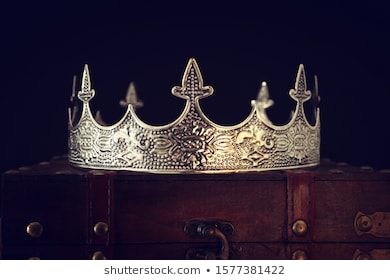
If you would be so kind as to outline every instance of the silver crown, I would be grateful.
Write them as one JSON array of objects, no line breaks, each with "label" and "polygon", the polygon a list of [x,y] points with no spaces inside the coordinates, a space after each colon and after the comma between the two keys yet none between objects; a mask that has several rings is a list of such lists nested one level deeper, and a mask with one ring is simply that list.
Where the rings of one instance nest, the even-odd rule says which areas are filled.
[{"label": "silver crown", "polygon": [[314,126],[309,123],[305,115],[303,103],[311,98],[312,94],[307,88],[303,64],[299,66],[294,89],[289,90],[289,94],[297,103],[289,122],[285,125],[279,126],[274,125],[267,116],[266,109],[273,105],[273,101],[269,98],[268,85],[263,81],[257,100],[251,101],[252,109],[248,117],[242,122],[233,126],[221,126],[208,119],[200,107],[199,100],[213,94],[213,87],[203,85],[203,79],[197,63],[192,57],[188,63],[183,76],[181,86],[172,87],[172,94],[186,100],[186,106],[178,119],[171,123],[161,126],[151,126],[140,120],[135,113],[135,104],[142,105],[135,97],[135,91],[133,86],[127,101],[122,101],[121,105],[127,105],[127,111],[119,122],[108,127],[95,120],[91,112],[89,103],[96,93],[91,87],[88,65],[84,67],[81,89],[77,96],[83,103],[80,119],[77,124],[73,124],[74,114],[69,108],[69,160],[72,165],[86,168],[99,169],[139,171],[158,173],[222,173],[287,169],[314,166],[319,164],[320,156],[320,127],[319,108],[316,109]]}]

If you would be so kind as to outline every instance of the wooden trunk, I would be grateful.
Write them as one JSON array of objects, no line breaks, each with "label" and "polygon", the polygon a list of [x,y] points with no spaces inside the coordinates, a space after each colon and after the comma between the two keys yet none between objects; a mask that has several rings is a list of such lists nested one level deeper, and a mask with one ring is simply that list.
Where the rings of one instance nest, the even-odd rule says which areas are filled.
[{"label": "wooden trunk", "polygon": [[64,159],[57,159],[34,166],[3,174],[1,212],[2,255],[3,259],[26,259],[30,258],[53,259],[186,259],[346,259],[390,259],[390,173],[374,171],[368,168],[358,168],[326,162],[319,167],[311,169],[222,175],[158,175],[124,172],[82,170],[70,167]]}]

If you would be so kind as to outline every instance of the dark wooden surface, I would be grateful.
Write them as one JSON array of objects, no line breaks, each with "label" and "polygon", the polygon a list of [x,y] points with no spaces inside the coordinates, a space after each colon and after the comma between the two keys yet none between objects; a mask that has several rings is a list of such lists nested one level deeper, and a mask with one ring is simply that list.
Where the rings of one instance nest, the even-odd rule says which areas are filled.
[{"label": "dark wooden surface", "polygon": [[[232,242],[230,245],[230,259],[261,260],[274,260],[291,259],[293,254],[298,250],[303,251],[307,254],[308,259],[323,260],[348,260],[355,259],[359,254],[373,254],[372,260],[379,256],[382,259],[390,259],[390,243],[384,243],[377,244],[367,243],[293,243],[289,244],[279,243],[238,243]],[[206,250],[213,253],[219,249],[216,243],[200,243],[161,243],[153,244],[149,243],[129,244],[122,244],[112,245],[110,249],[116,259],[150,260],[161,259],[173,260],[180,259],[184,259],[190,250]],[[32,258],[65,260],[68,259],[91,259],[94,252],[98,250],[107,255],[107,249],[103,246],[87,247],[89,246],[59,245],[53,245],[51,246],[43,245],[37,246],[6,246],[3,253],[3,259],[28,259]]]},{"label": "dark wooden surface", "polygon": [[[185,175],[165,175],[125,172],[94,171],[74,168],[68,165],[64,158],[56,158],[50,162],[7,172],[3,175],[2,194],[2,227],[3,259],[23,259],[34,257],[45,259],[88,259],[97,251],[102,251],[107,258],[124,259],[184,259],[190,250],[218,252],[219,244],[216,239],[190,236],[184,232],[184,226],[191,220],[219,220],[231,223],[234,228],[233,234],[227,236],[230,246],[230,259],[290,259],[295,251],[303,250],[309,259],[352,259],[356,252],[374,252],[373,257],[390,258],[390,238],[379,238],[369,234],[357,235],[353,225],[356,213],[390,212],[390,173],[358,168],[326,161],[320,167],[300,170],[208,175],[203,174]],[[33,221],[40,221],[43,226],[42,237],[32,239],[26,232],[26,226]],[[292,224],[299,219],[306,220],[309,231],[303,236],[296,236],[292,230]],[[97,222],[105,222],[110,227],[107,235],[98,237],[92,229]]]},{"label": "dark wooden surface", "polygon": [[371,182],[354,180],[346,182],[328,181],[321,181],[316,183],[316,218],[313,236],[314,241],[319,242],[337,241],[338,242],[390,242],[390,238],[381,238],[370,235],[357,236],[353,226],[356,214],[360,211],[366,214],[372,214],[375,212],[386,212],[390,213],[390,181],[379,181]]},{"label": "dark wooden surface", "polygon": [[[309,242],[313,240],[313,229],[315,213],[315,201],[314,178],[314,174],[311,172],[304,172],[296,171],[294,172],[288,172],[287,177],[287,185],[286,183],[287,193],[286,197],[287,201],[287,215],[288,219],[287,230],[288,241]],[[308,229],[306,234],[298,237],[292,230],[294,223],[298,220],[302,220],[306,222]]]},{"label": "dark wooden surface", "polygon": [[286,212],[285,185],[285,181],[235,181],[215,180],[209,181],[167,180],[162,182],[152,181],[115,181],[115,200],[116,210],[115,221],[116,227],[115,238],[118,243],[163,242],[189,242],[194,240],[183,232],[185,222],[195,219],[211,219],[228,221],[233,224],[235,231],[230,240],[234,242],[245,241],[249,242],[272,241],[280,241],[284,240]]},{"label": "dark wooden surface", "polygon": [[[4,245],[13,244],[17,245],[28,244],[84,244],[87,239],[87,213],[88,204],[86,183],[80,176],[68,175],[50,175],[46,176],[8,176],[3,187],[2,220],[2,240]],[[42,236],[36,239],[30,238],[26,233],[26,226],[31,222],[40,222],[43,226]]]}]

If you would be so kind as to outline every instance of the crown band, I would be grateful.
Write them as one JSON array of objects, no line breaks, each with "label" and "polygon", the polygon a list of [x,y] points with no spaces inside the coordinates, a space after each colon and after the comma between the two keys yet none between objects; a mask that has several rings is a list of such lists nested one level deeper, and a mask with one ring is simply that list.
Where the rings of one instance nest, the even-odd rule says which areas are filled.
[{"label": "crown band", "polygon": [[186,107],[177,120],[164,126],[151,126],[143,122],[137,117],[133,105],[129,104],[124,117],[117,123],[111,126],[104,126],[98,123],[92,115],[89,103],[96,93],[92,88],[87,64],[83,73],[81,89],[78,93],[78,97],[83,103],[80,121],[74,126],[72,122],[71,113],[69,109],[69,160],[72,165],[86,168],[116,170],[142,171],[156,173],[222,173],[273,170],[305,167],[318,165],[320,158],[320,128],[319,107],[315,111],[316,118],[314,126],[310,125],[305,115],[303,103],[311,98],[312,94],[307,89],[303,64],[299,67],[294,89],[290,90],[289,94],[296,102],[295,110],[289,122],[282,126],[276,126],[268,118],[265,110],[274,103],[269,98],[267,85],[263,83],[257,100],[252,102],[252,109],[249,116],[242,123],[232,126],[220,126],[208,119],[201,109],[198,100],[213,94],[213,87],[203,85],[203,79],[195,59],[190,59],[184,73],[181,86],[174,86],[171,93],[186,100]]}]

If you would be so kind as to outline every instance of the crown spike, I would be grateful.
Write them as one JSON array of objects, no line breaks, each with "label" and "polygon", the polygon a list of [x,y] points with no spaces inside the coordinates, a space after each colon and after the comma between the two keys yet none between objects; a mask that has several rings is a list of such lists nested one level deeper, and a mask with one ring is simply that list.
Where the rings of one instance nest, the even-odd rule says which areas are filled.
[{"label": "crown spike", "polygon": [[316,75],[314,75],[314,87],[312,95],[313,93],[313,101],[315,105],[315,107],[319,107],[318,106],[321,100],[319,93],[318,82],[318,76]]},{"label": "crown spike", "polygon": [[81,87],[82,91],[87,92],[91,90],[90,76],[89,71],[88,64],[85,64],[82,77],[82,85]]},{"label": "crown spike", "polygon": [[182,88],[186,88],[189,90],[194,91],[198,89],[203,87],[203,77],[202,77],[200,69],[195,59],[194,58],[190,58],[187,64],[184,74],[182,78]]},{"label": "crown spike", "polygon": [[299,103],[302,103],[310,99],[311,95],[311,92],[307,90],[306,78],[305,74],[304,65],[300,63],[298,70],[298,71],[295,82],[295,86],[293,90],[290,90],[290,96]]},{"label": "crown spike", "polygon": [[274,101],[270,99],[269,90],[267,83],[264,81],[263,81],[258,95],[257,102],[259,102],[262,104],[263,104],[264,109],[266,109],[270,107],[275,103],[272,102]]},{"label": "crown spike", "polygon": [[81,89],[78,93],[78,97],[81,101],[86,102],[88,102],[94,97],[95,93],[93,89],[91,89],[91,81],[89,71],[88,64],[85,64],[82,76],[82,80]]},{"label": "crown spike", "polygon": [[137,94],[134,82],[130,82],[125,99],[120,101],[120,105],[123,107],[127,107],[130,103],[135,109],[142,107],[143,107],[143,101],[139,99]]},{"label": "crown spike", "polygon": [[305,73],[304,66],[303,64],[300,64],[298,70],[297,76],[295,84],[295,89],[298,91],[306,91],[307,88],[306,79]]},{"label": "crown spike", "polygon": [[264,80],[261,84],[260,90],[258,94],[257,100],[252,100],[252,106],[255,106],[257,110],[258,117],[264,121],[271,123],[266,113],[266,109],[270,107],[274,104],[273,100],[269,98],[269,91],[267,83]]},{"label": "crown spike", "polygon": [[72,85],[72,92],[70,100],[70,106],[71,118],[71,122],[74,123],[76,118],[76,114],[78,113],[79,109],[78,105],[76,101],[76,86],[77,76],[75,75],[73,76]]},{"label": "crown spike", "polygon": [[259,90],[258,100],[268,100],[269,98],[269,91],[267,83],[264,80],[261,85],[260,92]]},{"label": "crown spike", "polygon": [[203,86],[203,78],[199,66],[194,58],[190,58],[188,62],[182,78],[182,82],[181,86],[176,86],[172,88],[172,94],[178,97],[190,100],[194,100],[196,97],[203,98],[212,94],[214,89],[210,86]]},{"label": "crown spike", "polygon": [[100,125],[106,126],[107,124],[104,120],[103,118],[100,110],[98,110],[95,115],[95,121]]},{"label": "crown spike", "polygon": [[75,75],[73,75],[72,84],[72,91],[71,95],[70,102],[74,102],[76,97],[76,88],[77,76]]}]

